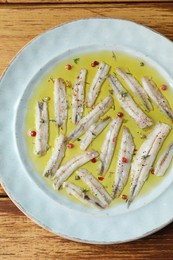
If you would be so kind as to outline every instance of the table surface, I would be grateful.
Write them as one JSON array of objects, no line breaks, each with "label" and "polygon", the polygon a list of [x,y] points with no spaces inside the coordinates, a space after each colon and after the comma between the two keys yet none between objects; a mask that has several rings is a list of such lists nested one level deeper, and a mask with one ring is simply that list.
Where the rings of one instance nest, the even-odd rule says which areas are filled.
[{"label": "table surface", "polygon": [[[121,0],[94,0],[96,1],[88,0],[0,0],[0,74],[1,74],[15,54],[27,43],[37,35],[44,32],[48,29],[62,23],[76,19],[94,17],[107,17],[127,19],[137,22],[156,30],[173,41],[173,0]],[[97,259],[129,259],[155,259],[159,260],[168,259],[173,259],[173,223],[152,235],[133,242],[116,245],[109,245],[103,246],[83,244],[67,240],[52,234],[35,224],[22,213],[11,201],[6,194],[4,190],[0,186],[0,259]]]}]

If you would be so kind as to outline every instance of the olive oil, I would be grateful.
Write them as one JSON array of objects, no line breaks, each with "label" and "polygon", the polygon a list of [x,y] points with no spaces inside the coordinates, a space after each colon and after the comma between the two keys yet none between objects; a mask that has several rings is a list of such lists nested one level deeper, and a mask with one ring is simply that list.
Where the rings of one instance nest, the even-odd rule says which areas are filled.
[{"label": "olive oil", "polygon": [[[161,90],[164,95],[171,105],[173,102],[173,91],[164,77],[150,64],[145,59],[141,59],[123,52],[101,51],[91,53],[87,53],[75,56],[72,56],[57,63],[54,67],[49,69],[44,75],[38,79],[38,83],[34,87],[33,94],[29,97],[26,107],[26,114],[24,122],[24,138],[26,143],[26,147],[28,159],[35,169],[35,174],[39,174],[40,178],[44,178],[46,184],[52,189],[52,181],[41,176],[42,174],[47,162],[51,155],[54,144],[55,137],[57,137],[59,131],[56,127],[53,121],[54,117],[53,96],[53,79],[58,77],[63,78],[66,83],[66,88],[68,99],[68,111],[67,136],[75,126],[71,123],[71,103],[72,87],[81,68],[86,68],[88,72],[86,81],[85,98],[93,78],[97,70],[97,66],[91,66],[95,60],[99,62],[103,61],[111,66],[110,74],[114,73],[116,68],[121,67],[130,72],[140,82],[141,76],[146,76],[152,79],[157,85],[159,87],[164,84],[168,86],[166,91]],[[51,119],[49,126],[49,148],[45,156],[39,157],[35,156],[33,152],[34,148],[34,138],[28,135],[28,130],[35,130],[35,107],[36,101],[40,101],[47,98],[48,105],[49,119]],[[108,95],[112,95],[114,99],[114,105],[104,116],[109,115],[112,119],[116,117],[118,112],[123,112],[123,125],[128,127],[133,137],[136,149],[138,149],[144,140],[143,137],[147,136],[153,127],[146,130],[141,130],[131,118],[122,109],[111,91],[107,78],[101,88],[101,91],[95,103],[96,104]],[[119,133],[112,161],[108,171],[101,182],[108,192],[111,194],[112,188],[122,133],[122,128]],[[138,197],[142,196],[148,193],[153,189],[157,188],[158,183],[167,176],[161,177],[157,177],[149,173],[149,177],[144,185]],[[167,124],[171,126],[170,120],[163,115],[156,106],[152,103],[154,110],[148,113],[144,111],[153,121],[153,126],[159,121]],[[73,149],[67,148],[65,156],[61,164],[62,164],[69,160],[76,155],[82,152],[79,148],[80,141],[79,139],[73,143],[74,145]],[[108,127],[106,127],[102,133],[96,138],[88,148],[88,150],[93,149],[100,152]],[[99,157],[96,162],[90,162],[83,166],[97,178],[98,178],[98,165]],[[76,180],[74,172],[67,181],[72,182],[84,189],[88,187],[80,180]],[[171,132],[165,141],[158,155],[158,157],[171,140],[172,132]],[[120,80],[129,93],[132,95],[137,104],[141,107],[137,99],[125,84]],[[130,177],[128,182],[122,193],[128,195],[130,182]],[[120,203],[124,203],[121,198],[115,200],[114,206]],[[90,109],[84,107],[84,115],[87,114]],[[67,65],[71,65],[71,69],[67,69]],[[57,191],[62,193],[65,195],[64,191]]]}]

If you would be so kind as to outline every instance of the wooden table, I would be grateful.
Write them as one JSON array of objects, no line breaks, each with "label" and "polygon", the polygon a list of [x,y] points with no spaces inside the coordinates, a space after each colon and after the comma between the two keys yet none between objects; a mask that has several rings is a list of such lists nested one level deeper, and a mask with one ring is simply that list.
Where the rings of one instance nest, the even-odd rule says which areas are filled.
[{"label": "wooden table", "polygon": [[[92,17],[109,17],[127,19],[137,22],[156,30],[173,41],[173,0],[123,0],[122,2],[119,0],[94,0],[96,1],[88,0],[0,0],[0,74],[1,74],[15,54],[29,41],[39,34],[56,25],[76,19]],[[173,259],[173,223],[156,233],[147,237],[134,242],[117,245],[100,246],[76,243],[56,236],[43,229],[35,224],[22,213],[19,210],[11,201],[0,186],[0,259],[92,259],[155,259],[159,260],[168,259]]]}]

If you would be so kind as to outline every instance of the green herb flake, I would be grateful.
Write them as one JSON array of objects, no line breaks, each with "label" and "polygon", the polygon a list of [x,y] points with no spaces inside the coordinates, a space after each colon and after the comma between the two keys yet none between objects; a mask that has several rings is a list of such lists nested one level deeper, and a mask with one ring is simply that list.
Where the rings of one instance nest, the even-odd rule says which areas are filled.
[{"label": "green herb flake", "polygon": [[149,157],[151,156],[149,155],[144,155],[141,157],[144,161],[145,160]]},{"label": "green herb flake", "polygon": [[126,92],[122,91],[120,92],[121,96],[121,97],[125,97],[129,94]]},{"label": "green herb flake", "polygon": [[80,58],[76,58],[72,60],[75,62],[73,63],[78,64],[80,60]]},{"label": "green herb flake", "polygon": [[112,51],[112,58],[115,60],[117,60],[115,53],[115,52]]}]

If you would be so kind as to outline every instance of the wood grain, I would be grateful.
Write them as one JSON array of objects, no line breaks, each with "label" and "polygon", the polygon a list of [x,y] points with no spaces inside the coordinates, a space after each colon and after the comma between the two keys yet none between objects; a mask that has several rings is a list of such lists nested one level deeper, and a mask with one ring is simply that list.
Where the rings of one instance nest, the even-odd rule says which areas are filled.
[{"label": "wood grain", "polygon": [[66,3],[71,3],[75,4],[88,3],[92,4],[95,3],[123,3],[121,2],[128,3],[149,3],[153,2],[158,3],[165,3],[172,2],[172,0],[151,0],[153,1],[147,0],[130,0],[132,1],[126,0],[122,0],[124,1],[118,0],[93,0],[95,1],[91,0],[0,0],[0,3],[11,4],[9,3],[14,3],[14,4],[18,3],[22,4],[33,3],[39,3],[43,4],[48,3],[55,3],[59,4]]},{"label": "wood grain", "polygon": [[128,5],[124,4],[104,4],[104,6],[100,4],[85,5],[87,4],[77,5],[55,5],[8,5],[2,4],[0,10],[0,37],[1,35],[0,48],[1,59],[0,66],[0,74],[1,74],[15,54],[26,44],[36,36],[59,24],[73,20],[91,17],[111,17],[131,20],[142,24],[161,33],[173,41],[173,3],[157,4],[152,3],[148,9],[148,4],[132,4]]},{"label": "wood grain", "polygon": [[7,196],[4,190],[0,184],[0,198],[6,196]]},{"label": "wood grain", "polygon": [[105,246],[97,245],[90,245],[73,242],[63,238],[61,238],[52,234],[35,224],[16,208],[13,203],[6,198],[0,199],[0,221],[1,225],[0,246],[0,256],[4,259],[12,257],[12,259],[29,259],[32,251],[32,259],[53,259],[99,259],[116,259],[120,260],[129,259],[155,259],[159,260],[168,259],[172,260],[173,254],[172,240],[173,236],[173,224],[171,224],[162,230],[148,237],[129,243],[117,245],[109,245]]},{"label": "wood grain", "polygon": [[[114,0],[114,4],[111,0],[75,0],[0,0],[0,75],[4,71],[10,61],[19,50],[33,38],[51,28],[62,23],[77,19],[93,17],[111,17],[131,20],[140,23],[153,29],[173,40],[173,4],[172,0],[151,0],[131,0],[130,2],[127,0]],[[22,213],[10,200],[0,186],[0,259],[5,260],[14,259],[59,259],[57,260],[66,259],[113,259],[122,260],[126,259],[139,260],[154,259],[161,260],[165,259],[169,260],[173,260],[173,223],[156,233],[140,240],[119,245],[102,246],[82,244],[58,237],[52,234],[35,224]],[[50,4],[42,4],[46,2],[52,3]],[[33,4],[35,3],[43,3],[41,4]]]}]

